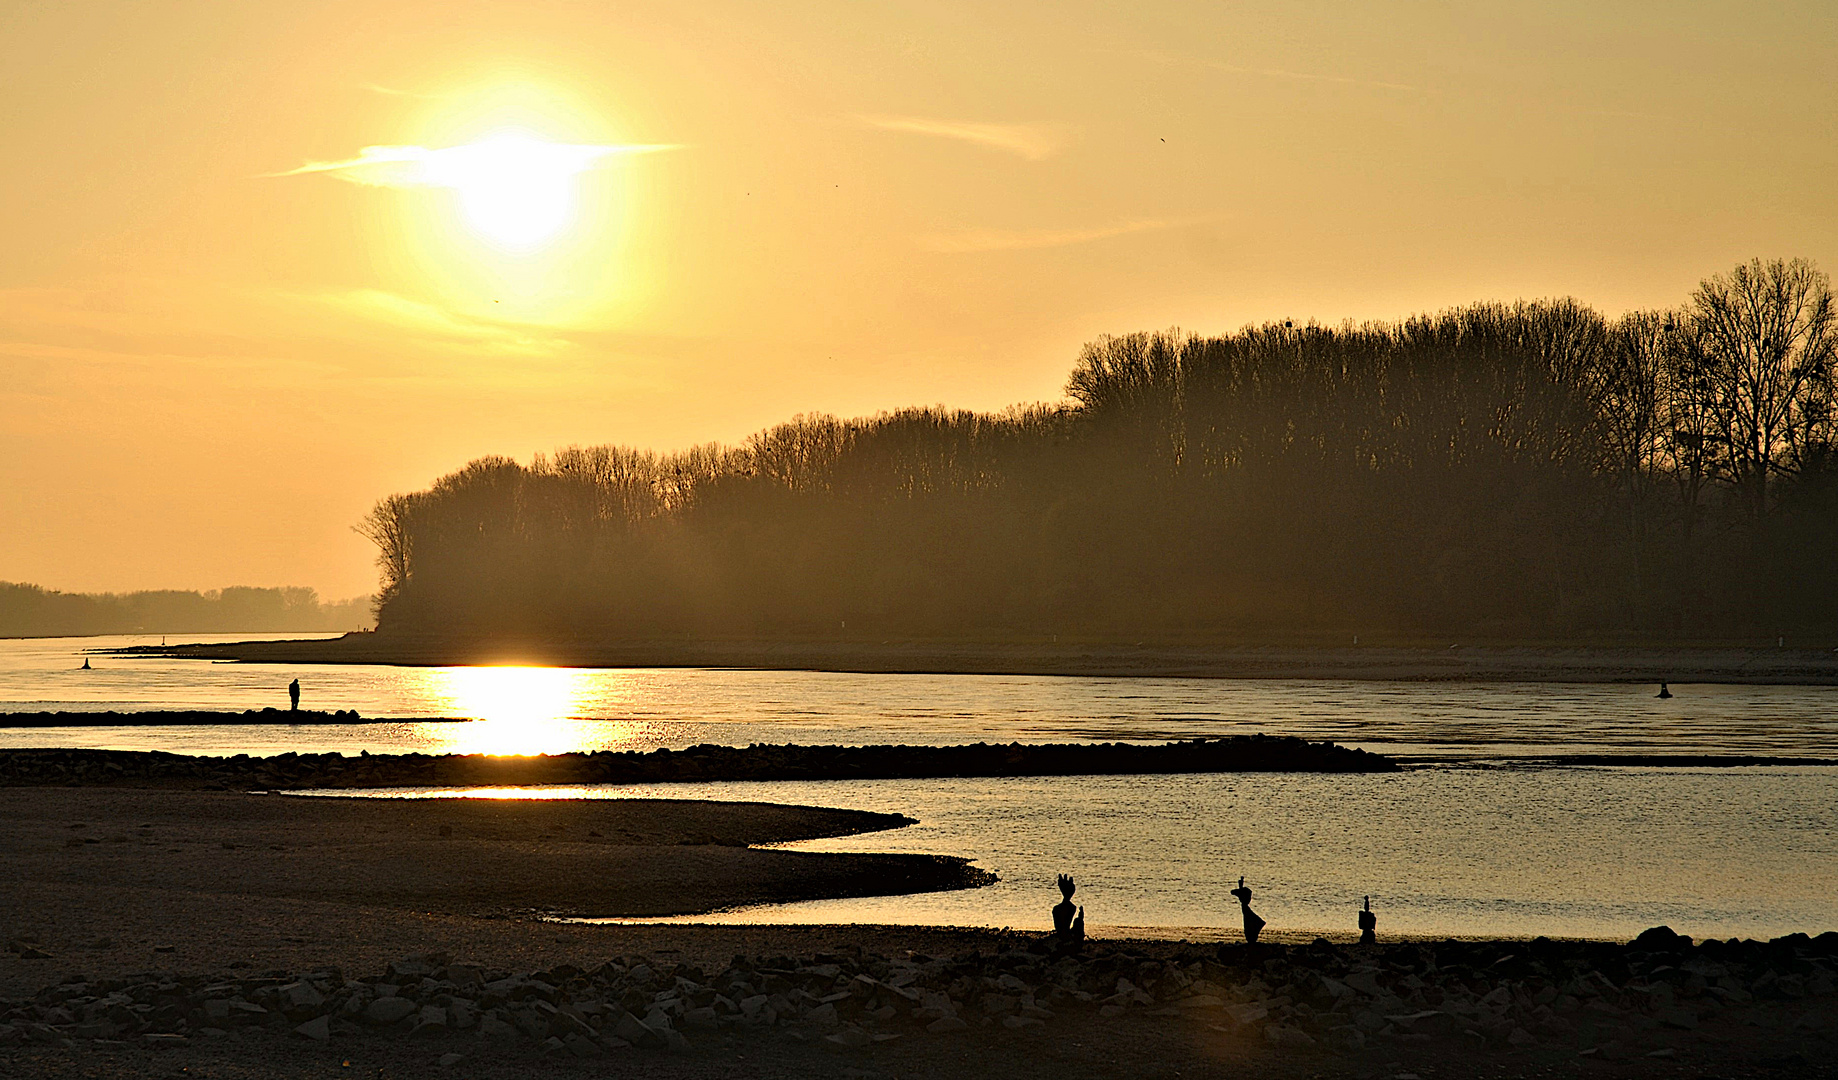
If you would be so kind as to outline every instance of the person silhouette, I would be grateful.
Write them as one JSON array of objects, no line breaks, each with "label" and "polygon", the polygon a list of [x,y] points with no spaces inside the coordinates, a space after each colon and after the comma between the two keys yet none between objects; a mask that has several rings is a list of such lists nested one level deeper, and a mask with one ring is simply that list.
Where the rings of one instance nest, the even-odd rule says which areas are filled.
[{"label": "person silhouette", "polygon": [[290,682],[288,689],[290,701],[290,711],[298,711],[301,689],[297,678]]},{"label": "person silhouette", "polygon": [[1662,681],[1657,697],[1661,699],[1669,699],[1673,697],[1666,682]]},{"label": "person silhouette", "polygon": [[1248,944],[1255,945],[1266,921],[1251,910],[1250,903],[1254,893],[1244,884],[1245,878],[1240,876],[1238,887],[1230,892],[1240,902],[1243,916],[1243,931]]},{"label": "person silhouette", "polygon": [[1062,945],[1075,948],[1083,942],[1085,936],[1083,907],[1073,903],[1072,897],[1076,888],[1073,877],[1061,873],[1056,881],[1062,894],[1062,901],[1053,907],[1052,912],[1055,928],[1055,936]]},{"label": "person silhouette", "polygon": [[1370,896],[1365,896],[1364,901],[1364,908],[1358,912],[1358,925],[1361,932],[1360,944],[1375,944],[1376,915],[1371,911]]},{"label": "person silhouette", "polygon": [[80,670],[92,670],[89,658],[85,657]]}]

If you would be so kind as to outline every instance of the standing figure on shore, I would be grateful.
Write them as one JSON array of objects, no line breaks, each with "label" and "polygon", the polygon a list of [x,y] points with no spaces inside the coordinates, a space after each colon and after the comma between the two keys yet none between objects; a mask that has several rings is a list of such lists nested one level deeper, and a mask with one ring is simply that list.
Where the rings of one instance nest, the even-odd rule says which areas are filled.
[{"label": "standing figure on shore", "polygon": [[296,678],[290,682],[288,689],[290,701],[290,711],[298,711],[300,696],[300,685],[298,679]]},{"label": "standing figure on shore", "polygon": [[1250,904],[1253,893],[1244,883],[1245,879],[1241,875],[1238,887],[1230,892],[1241,904],[1244,934],[1248,944],[1255,945],[1266,921],[1251,910]]},{"label": "standing figure on shore", "polygon": [[82,666],[80,670],[92,670],[89,658],[85,657]]},{"label": "standing figure on shore", "polygon": [[1082,944],[1085,936],[1083,908],[1073,903],[1072,899],[1076,886],[1071,875],[1058,875],[1057,883],[1062,895],[1062,901],[1052,908],[1056,939],[1062,947],[1077,949]]},{"label": "standing figure on shore", "polygon": [[1363,909],[1358,912],[1358,924],[1361,934],[1359,940],[1361,944],[1375,944],[1376,915],[1371,911],[1370,896],[1365,896]]},{"label": "standing figure on shore", "polygon": [[1657,697],[1661,699],[1668,699],[1674,696],[1669,690],[1667,682],[1662,681]]}]

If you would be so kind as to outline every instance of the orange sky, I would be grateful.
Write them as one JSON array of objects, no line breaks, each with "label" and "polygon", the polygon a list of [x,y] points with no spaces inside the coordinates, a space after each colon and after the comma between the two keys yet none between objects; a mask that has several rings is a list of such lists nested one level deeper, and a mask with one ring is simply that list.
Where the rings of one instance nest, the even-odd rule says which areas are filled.
[{"label": "orange sky", "polygon": [[[349,528],[380,495],[416,488],[474,457],[611,441],[665,449],[741,436],[798,412],[857,414],[917,403],[986,408],[1057,397],[1079,343],[1101,334],[1169,327],[1220,332],[1262,318],[1386,318],[1471,300],[1574,295],[1609,312],[1680,302],[1699,278],[1754,256],[1806,256],[1838,271],[1838,9],[1830,4],[1423,4],[668,2],[27,2],[0,2],[0,578],[75,590],[304,584],[341,597],[373,587],[369,549]],[[367,146],[450,148],[508,129],[579,147],[668,147],[600,157],[568,180],[576,210],[546,244],[509,251],[470,228],[449,188],[370,182],[350,172],[277,173],[356,158]]]}]

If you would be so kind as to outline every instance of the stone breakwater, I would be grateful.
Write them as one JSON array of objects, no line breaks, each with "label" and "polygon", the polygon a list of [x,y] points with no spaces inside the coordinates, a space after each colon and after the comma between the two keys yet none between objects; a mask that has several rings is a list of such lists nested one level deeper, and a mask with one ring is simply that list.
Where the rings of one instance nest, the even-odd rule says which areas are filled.
[{"label": "stone breakwater", "polygon": [[[257,710],[231,711],[180,710],[75,712],[0,712],[0,728],[59,728],[63,727],[266,725],[279,724],[298,725],[353,724],[376,722],[360,716],[357,710],[316,711],[312,710],[283,710],[270,707]],[[416,722],[464,722],[429,719]]]},{"label": "stone breakwater", "polygon": [[1390,1056],[1417,1046],[1425,1053],[1526,1052],[1618,1059],[1673,1056],[1725,1043],[1727,1031],[1762,1025],[1776,1051],[1798,1044],[1829,1054],[1838,933],[1698,945],[1658,927],[1628,945],[1555,941],[1406,943],[1372,946],[1170,946],[1160,956],[1094,943],[1082,957],[1056,954],[1045,941],[1028,938],[993,954],[880,956],[859,950],[797,957],[736,956],[723,971],[632,955],[586,968],[565,964],[519,975],[425,954],[391,963],[385,972],[354,979],[335,968],[196,976],[150,973],[103,980],[74,976],[23,1001],[0,1002],[0,1046],[76,1042],[178,1044],[255,1026],[314,1040],[446,1037],[449,1045],[501,1044],[507,1051],[573,1057],[683,1050],[741,1039],[779,1039],[867,1052],[897,1041],[1090,1033],[1108,1024],[1183,1025],[1190,1034],[1255,1042],[1301,1054]]},{"label": "stone breakwater", "polygon": [[980,744],[952,746],[834,746],[754,745],[743,748],[703,745],[677,750],[571,753],[547,756],[285,754],[268,757],[198,757],[156,752],[62,749],[0,750],[0,786],[67,784],[112,784],[260,790],[413,786],[489,786],[559,784],[630,784],[681,781],[868,779],[1287,771],[1349,773],[1398,771],[1398,764],[1383,755],[1298,738],[1259,735],[1158,744]]}]

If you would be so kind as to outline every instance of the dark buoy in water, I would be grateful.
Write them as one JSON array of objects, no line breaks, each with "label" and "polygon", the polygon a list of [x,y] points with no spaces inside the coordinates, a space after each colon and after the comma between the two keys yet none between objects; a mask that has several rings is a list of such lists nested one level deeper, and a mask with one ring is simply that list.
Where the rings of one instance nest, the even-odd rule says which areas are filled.
[{"label": "dark buoy in water", "polygon": [[85,657],[80,670],[92,670],[89,659]]},{"label": "dark buoy in water", "polygon": [[1673,697],[1672,693],[1669,690],[1667,683],[1662,681],[1657,697],[1661,699],[1669,699]]}]

